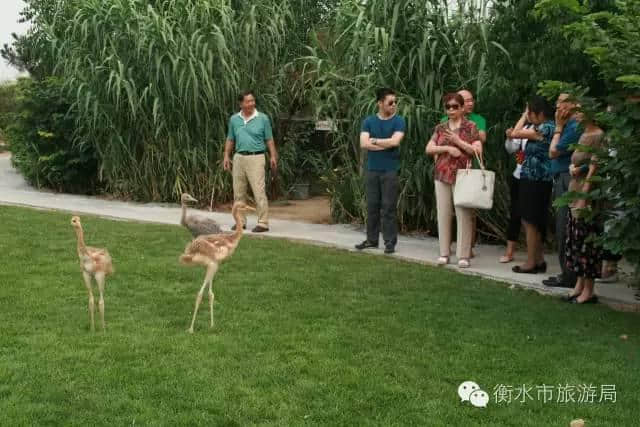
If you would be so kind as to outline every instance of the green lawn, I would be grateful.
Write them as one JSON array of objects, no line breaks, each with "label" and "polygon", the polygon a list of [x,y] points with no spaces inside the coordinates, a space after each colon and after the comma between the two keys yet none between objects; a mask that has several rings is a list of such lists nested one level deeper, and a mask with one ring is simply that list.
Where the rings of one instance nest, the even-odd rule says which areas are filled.
[{"label": "green lawn", "polygon": [[[193,335],[185,333],[204,270],[180,266],[177,259],[189,238],[187,230],[178,227],[121,222],[82,216],[87,244],[110,249],[117,273],[107,282],[106,303],[107,333],[88,331],[87,298],[78,265],[70,214],[0,206],[0,417],[2,425],[303,425],[566,426],[573,418],[585,418],[588,426],[635,426],[640,402],[637,373],[640,360],[637,315],[614,312],[603,306],[574,306],[529,292],[509,289],[507,285],[388,258],[308,246],[280,240],[244,238],[232,260],[222,266],[214,282],[216,327],[208,329],[206,296]],[[616,403],[558,403],[556,393],[558,385],[596,385],[599,399],[601,385],[616,385]],[[476,408],[458,399],[457,386],[466,379],[475,381],[492,396],[487,408]],[[497,403],[493,391],[499,385],[533,388],[525,403]],[[544,384],[554,386],[553,402],[544,403],[534,388]],[[628,333],[627,342],[618,337]]]}]

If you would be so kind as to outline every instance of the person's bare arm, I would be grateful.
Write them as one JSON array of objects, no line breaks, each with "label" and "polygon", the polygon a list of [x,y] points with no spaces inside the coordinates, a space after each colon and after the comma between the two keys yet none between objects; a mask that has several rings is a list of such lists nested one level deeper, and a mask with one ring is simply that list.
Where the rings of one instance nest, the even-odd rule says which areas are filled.
[{"label": "person's bare arm", "polygon": [[360,135],[360,147],[369,151],[380,151],[386,149],[384,148],[376,145],[372,143],[369,132],[361,132]]},{"label": "person's bare arm", "polygon": [[479,153],[481,153],[482,147],[482,143],[480,139],[475,140],[470,143],[463,140],[456,133],[446,130],[445,134],[449,141],[454,143],[457,147],[459,149],[467,153],[468,154],[472,155],[480,149]]},{"label": "person's bare arm", "polygon": [[[588,172],[585,180],[580,190],[583,193],[589,193],[591,190],[591,184],[590,179],[595,175],[597,168],[597,164],[594,160],[589,166]],[[586,199],[580,199],[575,202],[574,207],[578,209],[582,209],[586,207],[587,204]]]},{"label": "person's bare arm", "polygon": [[270,166],[272,170],[277,170],[278,155],[275,144],[275,140],[271,139],[266,142],[270,155]]},{"label": "person's bare arm", "polygon": [[549,149],[549,158],[554,159],[558,157],[563,153],[557,148],[562,136],[563,131],[565,126],[572,114],[571,110],[563,110],[557,109],[555,116],[555,128],[554,132]]},{"label": "person's bare arm", "polygon": [[376,146],[382,147],[386,149],[389,148],[393,148],[399,146],[401,141],[404,136],[404,132],[396,131],[390,138],[380,139],[374,138]]},{"label": "person's bare arm", "polygon": [[485,131],[480,130],[479,133],[480,142],[483,144],[486,142],[487,135]]},{"label": "person's bare arm", "polygon": [[432,137],[427,144],[425,150],[426,154],[432,156],[436,157],[441,154],[448,154],[454,157],[459,157],[461,154],[460,150],[455,147],[451,146],[438,146]]},{"label": "person's bare arm", "polygon": [[510,133],[510,138],[515,138],[532,140],[534,141],[542,139],[542,135],[532,128],[525,128],[526,123],[528,119],[528,107],[522,114],[515,126]]},{"label": "person's bare arm", "polygon": [[232,151],[233,153],[234,145],[234,141],[227,139],[225,142],[223,168],[226,171],[231,170],[232,165],[231,156]]}]

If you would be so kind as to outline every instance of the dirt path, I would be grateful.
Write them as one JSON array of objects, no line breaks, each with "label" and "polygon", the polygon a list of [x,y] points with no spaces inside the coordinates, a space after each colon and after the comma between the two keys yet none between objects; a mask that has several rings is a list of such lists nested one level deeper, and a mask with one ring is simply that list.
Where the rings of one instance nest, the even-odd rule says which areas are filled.
[{"label": "dirt path", "polygon": [[[269,206],[269,217],[278,219],[300,221],[317,224],[332,224],[329,197],[314,197],[307,200],[270,201]],[[227,212],[231,210],[231,204],[218,205],[215,210],[219,212]]]}]

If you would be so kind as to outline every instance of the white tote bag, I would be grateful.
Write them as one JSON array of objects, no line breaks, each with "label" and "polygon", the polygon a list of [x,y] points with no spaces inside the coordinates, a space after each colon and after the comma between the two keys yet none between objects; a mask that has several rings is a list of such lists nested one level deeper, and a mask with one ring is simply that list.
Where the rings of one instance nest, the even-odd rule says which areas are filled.
[{"label": "white tote bag", "polygon": [[458,169],[457,171],[453,197],[454,197],[454,205],[460,207],[480,209],[491,209],[493,204],[493,198],[495,178],[495,173],[485,169],[482,159],[476,154],[481,169],[470,169],[471,162],[469,162],[466,169]]}]

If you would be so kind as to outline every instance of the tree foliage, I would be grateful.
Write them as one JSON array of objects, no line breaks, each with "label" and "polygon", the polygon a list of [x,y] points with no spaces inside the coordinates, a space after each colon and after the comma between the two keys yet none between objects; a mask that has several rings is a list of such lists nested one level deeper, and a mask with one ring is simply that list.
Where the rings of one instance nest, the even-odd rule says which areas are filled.
[{"label": "tree foliage", "polygon": [[[70,106],[65,118],[74,118],[72,137],[78,147],[88,145],[96,152],[99,175],[109,193],[144,200],[171,200],[184,190],[206,200],[213,186],[217,201],[231,198],[230,175],[221,171],[220,162],[228,115],[237,108],[235,96],[239,88],[252,87],[257,90],[259,108],[271,115],[282,155],[281,176],[285,188],[301,176],[295,165],[304,164],[321,174],[332,201],[332,211],[337,221],[365,221],[366,212],[361,173],[365,155],[358,146],[361,118],[375,111],[374,91],[381,86],[392,86],[400,95],[399,113],[407,118],[408,131],[401,148],[401,190],[398,209],[402,229],[433,229],[436,221],[431,162],[423,149],[442,113],[440,100],[443,93],[466,87],[476,93],[476,110],[488,118],[489,130],[485,152],[489,166],[498,172],[494,210],[480,213],[482,233],[501,238],[506,227],[509,203],[506,183],[514,162],[503,150],[504,129],[512,125],[542,80],[569,82],[585,101],[588,95],[601,110],[611,104],[612,111],[599,117],[607,125],[612,145],[620,152],[635,154],[630,144],[637,136],[638,45],[638,1],[520,0],[480,1],[408,0],[304,0],[240,2],[235,0],[112,0],[60,1],[28,0],[23,17],[34,23],[29,33],[1,52],[6,59],[31,71],[36,78],[56,75]],[[633,154],[603,165],[603,170],[615,185],[600,187],[619,200],[618,208],[631,220],[637,206],[636,182],[628,176],[637,169]],[[320,119],[330,118],[337,128],[328,139],[329,151],[323,156],[308,151],[299,139],[309,139],[312,133],[306,126],[293,125],[292,116],[311,111]],[[617,219],[611,235],[630,236],[632,223]],[[631,254],[639,248],[616,240],[615,247]],[[561,86],[548,83],[544,91],[558,90]]]},{"label": "tree foliage", "polygon": [[19,79],[16,87],[18,104],[13,112],[7,113],[7,125],[4,131],[9,141],[9,147],[12,152],[12,162],[28,181],[35,186],[49,188],[63,192],[93,194],[101,189],[97,176],[98,168],[98,160],[92,145],[86,144],[72,144],[72,135],[75,131],[74,112],[62,89],[62,83],[58,78],[51,78],[39,80],[25,78]]},{"label": "tree foliage", "polygon": [[[588,113],[607,130],[607,151],[601,152],[599,157],[600,169],[596,189],[590,194],[591,198],[601,201],[605,209],[603,213],[607,218],[608,231],[600,238],[607,248],[625,255],[636,267],[640,266],[640,177],[640,84],[640,1],[636,0],[618,1],[613,7],[605,10],[600,3],[586,4],[571,22],[558,21],[557,17],[562,10],[541,1],[537,8],[538,13],[552,26],[571,42],[574,49],[588,56],[606,86],[606,93],[593,99],[585,99],[585,94],[575,87],[572,94],[585,105],[596,106]],[[547,82],[541,87],[546,91],[553,90],[554,82]]]}]

